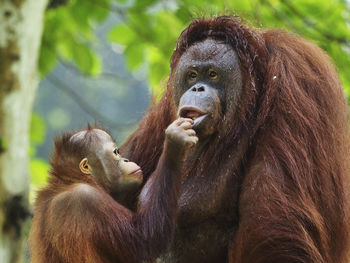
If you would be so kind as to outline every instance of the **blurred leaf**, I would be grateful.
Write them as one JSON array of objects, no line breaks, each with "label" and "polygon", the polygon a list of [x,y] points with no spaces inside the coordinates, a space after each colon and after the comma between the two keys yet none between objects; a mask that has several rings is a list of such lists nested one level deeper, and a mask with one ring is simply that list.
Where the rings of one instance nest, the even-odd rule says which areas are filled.
[{"label": "blurred leaf", "polygon": [[178,8],[177,9],[174,14],[180,21],[185,22],[189,21],[192,16],[191,12],[187,7],[182,5]]},{"label": "blurred leaf", "polygon": [[150,79],[152,91],[157,94],[158,94],[160,88],[159,85],[162,80],[170,73],[170,67],[168,62],[160,52],[155,48],[149,48],[148,51],[148,59],[150,62]]},{"label": "blurred leaf", "polygon": [[105,20],[109,14],[110,10],[110,0],[70,0],[68,4],[55,9],[50,9],[46,12],[45,19],[45,24],[43,36],[43,44],[41,48],[39,64],[41,75],[49,74],[57,61],[57,57],[61,57],[68,61],[72,62],[85,74],[96,75],[100,74],[102,68],[100,59],[91,47],[92,41],[96,41],[94,29],[94,25]]},{"label": "blurred leaf", "polygon": [[45,185],[48,177],[48,173],[50,168],[49,164],[43,160],[38,158],[37,158],[30,160],[30,176],[32,184],[33,184],[37,187],[39,187]]},{"label": "blurred leaf", "polygon": [[47,75],[54,67],[57,61],[55,53],[49,50],[48,46],[43,45],[41,49],[40,48],[39,61],[39,71],[41,76]]},{"label": "blurred leaf", "polygon": [[144,12],[147,7],[149,7],[158,2],[161,2],[158,0],[136,0],[133,7],[132,6],[131,11],[136,12]]},{"label": "blurred leaf", "polygon": [[112,0],[119,3],[124,4],[130,0]]},{"label": "blurred leaf", "polygon": [[144,49],[143,45],[135,43],[128,45],[126,49],[125,50],[125,54],[128,67],[132,70],[136,69],[143,62],[144,54]]},{"label": "blurred leaf", "polygon": [[[70,9],[73,14],[72,18],[76,24],[79,28],[84,28],[86,31],[90,26],[90,18],[89,14],[93,15],[98,8],[92,6],[92,2],[84,0],[82,1],[75,1],[75,3],[71,5]],[[95,10],[92,13],[91,10]]]},{"label": "blurred leaf", "polygon": [[[170,57],[173,50],[174,49],[168,48],[173,45],[174,45],[179,34],[182,31],[183,25],[179,19],[175,16],[172,14],[168,12],[159,12],[156,16],[156,21],[153,32],[154,32],[154,36],[157,42],[161,44],[158,46],[160,46],[164,54],[166,54]],[[165,28],[164,25],[168,25]],[[171,30],[168,29],[171,28]]]},{"label": "blurred leaf", "polygon": [[71,46],[73,59],[79,68],[83,73],[92,75],[96,75],[100,74],[102,68],[100,59],[88,46],[81,44],[80,45],[76,44],[78,45],[73,45]]},{"label": "blurred leaf", "polygon": [[74,17],[80,25],[81,27],[88,26],[90,25],[91,21],[94,21],[101,22],[108,16],[110,9],[110,1],[108,0],[77,0],[75,4],[73,5],[71,10],[74,15]]},{"label": "blurred leaf", "polygon": [[120,24],[111,30],[108,35],[108,39],[111,41],[113,41],[119,43],[123,45],[127,45],[132,42],[136,37],[135,33],[127,26],[122,24]]},{"label": "blurred leaf", "polygon": [[28,154],[30,157],[34,157],[36,154],[36,147],[34,145],[30,145],[29,148]]},{"label": "blurred leaf", "polygon": [[44,120],[38,114],[34,113],[33,112],[31,117],[30,132],[30,144],[34,146],[43,143],[46,133],[46,129]]}]

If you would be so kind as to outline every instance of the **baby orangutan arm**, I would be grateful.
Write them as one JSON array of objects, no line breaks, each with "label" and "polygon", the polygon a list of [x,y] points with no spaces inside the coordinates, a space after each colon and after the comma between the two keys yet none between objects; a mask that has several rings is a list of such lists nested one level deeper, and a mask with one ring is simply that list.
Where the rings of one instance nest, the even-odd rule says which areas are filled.
[{"label": "baby orangutan arm", "polygon": [[63,262],[130,262],[137,262],[154,259],[167,248],[172,238],[176,219],[177,201],[180,190],[181,171],[184,159],[188,149],[197,143],[198,139],[191,127],[194,121],[187,119],[180,118],[168,127],[163,152],[156,169],[149,179],[139,197],[139,205],[135,214],[114,200],[104,189],[97,184],[93,185],[82,182],[67,186],[65,190],[56,195],[49,204],[45,217],[47,231],[45,231],[52,247],[52,253],[56,253]]}]

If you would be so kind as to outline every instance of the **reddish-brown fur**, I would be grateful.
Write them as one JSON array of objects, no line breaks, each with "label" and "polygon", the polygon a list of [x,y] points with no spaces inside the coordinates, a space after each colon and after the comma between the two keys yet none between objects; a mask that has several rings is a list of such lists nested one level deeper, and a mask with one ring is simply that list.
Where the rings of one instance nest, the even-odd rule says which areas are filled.
[{"label": "reddish-brown fur", "polygon": [[[48,185],[43,189],[39,191],[35,206],[35,212],[30,236],[31,258],[34,263],[80,263],[139,262],[156,258],[170,244],[175,224],[175,217],[177,209],[176,203],[180,187],[180,172],[183,161],[176,161],[178,158],[168,154],[167,147],[160,159],[159,164],[150,179],[145,193],[141,192],[145,198],[135,213],[120,204],[112,198],[108,190],[95,182],[91,176],[82,173],[79,167],[80,160],[87,156],[88,145],[97,144],[94,129],[89,128],[84,138],[78,143],[73,144],[70,139],[74,133],[68,133],[60,139],[56,140],[54,153],[51,161],[52,169]],[[97,145],[97,150],[102,148],[102,145]],[[178,151],[169,150],[173,153]]]},{"label": "reddish-brown fur", "polygon": [[[154,105],[122,148],[126,155],[141,166],[146,176],[154,170],[162,150],[164,129],[175,119],[177,110],[172,98],[174,73],[181,56],[192,45],[208,38],[224,41],[238,53],[243,79],[243,91],[239,100],[238,113],[234,116],[226,116],[212,141],[192,161],[187,161],[187,171],[183,176],[183,192],[193,188],[193,178],[206,178],[193,194],[199,196],[215,178],[229,171],[235,186],[226,197],[226,203],[230,202],[229,196],[238,196],[234,205],[238,211],[231,229],[232,235],[228,245],[228,261],[234,263],[292,262],[317,263],[347,263],[349,248],[349,183],[349,143],[348,110],[342,87],[330,59],[322,50],[297,36],[278,30],[261,30],[248,27],[238,19],[227,16],[194,20],[179,37],[171,62],[171,72],[166,92],[158,104]],[[192,204],[190,213],[196,214],[198,204]],[[222,214],[234,212],[224,210],[221,205],[218,210]],[[179,220],[185,226],[187,218],[180,216]],[[176,246],[180,247],[183,241],[175,239]],[[209,202],[213,196],[209,196],[201,202]],[[198,258],[202,247],[196,247]],[[191,222],[191,228],[197,222]],[[182,262],[191,262],[182,258]],[[177,232],[181,232],[180,225]]]}]

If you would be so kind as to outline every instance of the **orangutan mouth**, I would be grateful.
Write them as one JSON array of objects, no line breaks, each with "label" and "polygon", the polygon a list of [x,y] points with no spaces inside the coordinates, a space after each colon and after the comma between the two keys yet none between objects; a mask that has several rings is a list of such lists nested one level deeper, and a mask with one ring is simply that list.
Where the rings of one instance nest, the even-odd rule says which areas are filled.
[{"label": "orangutan mouth", "polygon": [[179,116],[185,118],[189,118],[193,120],[194,120],[194,122],[193,127],[197,126],[208,114],[205,113],[200,110],[199,108],[191,106],[184,106],[180,108],[179,112]]},{"label": "orangutan mouth", "polygon": [[185,118],[189,118],[193,120],[194,120],[204,115],[205,115],[201,110],[195,107],[191,106],[184,106],[180,108],[179,112],[179,116]]}]

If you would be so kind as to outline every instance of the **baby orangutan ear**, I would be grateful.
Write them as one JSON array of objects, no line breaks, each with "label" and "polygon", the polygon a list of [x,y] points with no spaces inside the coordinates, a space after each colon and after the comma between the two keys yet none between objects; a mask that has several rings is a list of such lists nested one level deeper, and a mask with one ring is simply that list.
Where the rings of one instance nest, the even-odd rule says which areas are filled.
[{"label": "baby orangutan ear", "polygon": [[79,167],[82,173],[87,174],[91,174],[91,167],[88,163],[88,159],[87,158],[83,158],[85,159],[82,159],[79,165]]}]

